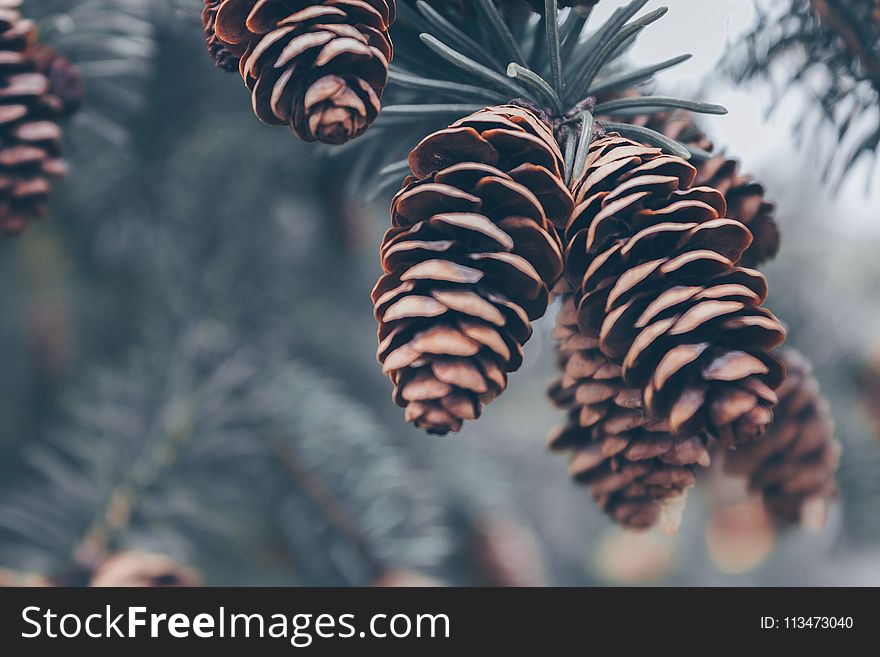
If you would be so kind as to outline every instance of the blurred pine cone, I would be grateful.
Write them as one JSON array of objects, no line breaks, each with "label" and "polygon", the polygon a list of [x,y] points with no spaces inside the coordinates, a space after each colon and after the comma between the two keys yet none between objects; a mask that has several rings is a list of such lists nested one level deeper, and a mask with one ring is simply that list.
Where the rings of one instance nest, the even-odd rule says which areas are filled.
[{"label": "blurred pine cone", "polygon": [[751,489],[762,494],[765,506],[772,517],[780,524],[801,524],[816,527],[826,524],[828,500],[838,492],[834,478],[838,467],[840,446],[833,436],[834,428],[826,400],[822,397],[817,380],[812,376],[810,363],[798,352],[788,349],[780,353],[788,371],[786,380],[777,391],[779,402],[774,419],[763,439],[744,446],[725,456],[725,469],[728,473],[747,478]]},{"label": "blurred pine cone", "polygon": [[765,278],[757,272],[736,265],[751,242],[751,234],[741,222],[725,218],[726,204],[721,193],[709,187],[691,187],[697,171],[684,160],[614,134],[593,141],[585,168],[573,186],[577,206],[566,229],[566,277],[576,296],[579,328],[585,335],[598,338],[601,352],[621,367],[626,386],[641,389],[646,410],[655,418],[668,418],[671,433],[682,438],[698,435],[705,430],[729,447],[758,437],[770,422],[777,398],[774,390],[784,379],[784,367],[770,352],[784,340],[785,332],[778,320],[762,306],[768,292]]},{"label": "blurred pine cone", "polygon": [[395,17],[395,0],[361,0],[357,2],[265,0],[223,0],[216,11],[215,33],[233,55],[240,57],[240,71],[252,95],[254,112],[261,121],[274,125],[288,124],[297,136],[308,142],[317,140],[331,144],[341,144],[362,134],[378,115],[393,50],[388,30]]},{"label": "blurred pine cone", "polygon": [[67,172],[62,158],[62,132],[57,121],[75,108],[81,100],[75,90],[81,90],[81,80],[70,63],[36,46],[36,29],[32,22],[21,17],[16,8],[20,3],[14,0],[3,0],[0,4],[0,145],[0,235],[14,235],[24,230],[28,224],[45,214],[50,191],[50,179],[61,177]]},{"label": "blurred pine cone", "polygon": [[89,586],[94,587],[147,587],[151,588],[192,587],[200,585],[200,579],[196,573],[167,556],[134,551],[126,551],[111,556],[101,563],[94,573]]},{"label": "blurred pine cone", "polygon": [[406,409],[406,419],[433,434],[460,430],[463,420],[478,418],[483,407],[505,389],[508,375],[522,363],[523,346],[531,334],[531,321],[545,314],[550,289],[562,272],[562,250],[556,227],[563,224],[572,210],[572,199],[562,180],[563,157],[549,127],[526,108],[508,105],[481,110],[423,139],[408,156],[412,174],[391,203],[392,227],[386,234],[380,252],[385,273],[372,291],[379,331],[378,358],[395,385],[394,400]]},{"label": "blurred pine cone", "polygon": [[84,103],[86,91],[84,78],[79,68],[68,59],[47,46],[37,45],[32,51],[37,71],[45,76],[49,82],[49,92],[45,99],[46,103],[54,105],[59,118],[68,118],[77,112]]},{"label": "blurred pine cone", "polygon": [[[780,245],[780,231],[775,219],[776,205],[766,200],[764,187],[745,174],[740,174],[740,161],[718,154],[706,160],[695,162],[697,173],[694,185],[713,187],[724,195],[727,206],[727,216],[744,224],[752,232],[753,240],[742,257],[741,264],[747,267],[755,267],[772,259],[777,255]],[[695,123],[691,112],[681,111],[670,114],[657,114],[646,122],[647,126],[686,145],[698,148],[710,153],[715,151],[714,145]]]},{"label": "blurred pine cone", "polygon": [[564,298],[553,337],[560,341],[558,349],[562,377],[551,385],[549,395],[554,404],[568,413],[567,423],[552,435],[549,442],[551,449],[572,452],[570,471],[575,481],[588,486],[600,507],[622,526],[633,529],[645,529],[655,524],[666,500],[678,497],[695,483],[694,466],[709,467],[710,459],[705,436],[677,438],[670,434],[667,421],[649,418],[643,408],[640,390],[628,388],[623,382],[621,367],[613,363],[600,351],[598,339],[583,335],[577,325],[577,310],[572,297]]},{"label": "blurred pine cone", "polygon": [[215,31],[217,12],[223,0],[206,0],[201,16],[207,50],[218,68],[227,72],[233,72],[239,69],[240,57],[235,55],[218,37]]}]

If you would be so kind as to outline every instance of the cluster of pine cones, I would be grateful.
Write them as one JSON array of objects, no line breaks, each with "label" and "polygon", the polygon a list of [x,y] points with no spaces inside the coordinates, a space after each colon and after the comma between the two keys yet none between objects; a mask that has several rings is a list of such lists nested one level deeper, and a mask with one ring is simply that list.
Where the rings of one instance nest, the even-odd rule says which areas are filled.
[{"label": "cluster of pine cones", "polygon": [[33,221],[44,216],[51,189],[50,181],[65,175],[66,167],[62,157],[62,134],[59,121],[73,114],[81,105],[84,95],[83,80],[77,68],[63,57],[37,42],[36,28],[33,22],[22,17],[19,11],[21,0],[0,0],[0,235],[18,235]]},{"label": "cluster of pine cones", "polygon": [[549,388],[552,401],[568,413],[568,423],[551,437],[550,447],[572,452],[571,473],[618,523],[635,529],[654,525],[666,501],[679,498],[696,480],[695,469],[709,465],[712,441],[734,450],[728,470],[749,479],[780,523],[799,522],[809,503],[824,503],[833,492],[838,453],[826,407],[803,359],[789,352],[774,353],[786,335],[781,323],[763,305],[768,292],[765,277],[750,267],[776,254],[780,237],[762,187],[739,173],[737,162],[716,156],[694,167],[682,159],[612,133],[594,139],[583,170],[569,187],[564,184],[562,153],[550,127],[527,107],[507,105],[487,108],[425,138],[409,155],[411,174],[392,203],[392,223],[381,248],[384,273],[372,293],[379,330],[379,358],[395,386],[394,397],[409,421],[433,434],[457,431],[507,386],[507,375],[519,367],[532,322],[543,315],[553,293],[562,297],[556,332],[562,377]]},{"label": "cluster of pine cones", "polygon": [[[678,499],[696,480],[697,470],[709,466],[714,443],[734,451],[727,468],[748,479],[780,522],[798,522],[807,505],[832,495],[838,451],[825,405],[804,361],[790,352],[776,353],[786,336],[781,322],[763,305],[769,291],[764,276],[754,269],[779,251],[780,234],[762,186],[740,172],[736,160],[711,155],[694,166],[678,157],[603,129],[600,118],[582,169],[567,183],[558,126],[538,108],[514,101],[475,112],[424,138],[409,154],[410,174],[391,204],[391,224],[380,249],[383,273],[372,294],[379,331],[378,357],[394,386],[393,398],[410,422],[434,435],[458,431],[506,388],[509,374],[519,368],[533,325],[557,296],[561,305],[555,333],[561,376],[550,388],[551,401],[567,413],[567,423],[551,437],[550,447],[571,452],[571,476],[589,487],[598,504],[624,527],[653,526],[667,501]],[[389,32],[397,4],[390,0],[206,0],[202,17],[208,49],[220,69],[239,71],[252,94],[254,112],[267,124],[286,124],[303,140],[340,144],[361,135],[377,117],[393,51]],[[640,123],[705,154],[714,147],[686,113],[675,112],[647,117]],[[544,0],[501,0],[498,5],[511,17],[544,11]],[[598,0],[566,1],[558,6],[590,9]],[[468,12],[467,3],[451,0],[459,12]]]}]

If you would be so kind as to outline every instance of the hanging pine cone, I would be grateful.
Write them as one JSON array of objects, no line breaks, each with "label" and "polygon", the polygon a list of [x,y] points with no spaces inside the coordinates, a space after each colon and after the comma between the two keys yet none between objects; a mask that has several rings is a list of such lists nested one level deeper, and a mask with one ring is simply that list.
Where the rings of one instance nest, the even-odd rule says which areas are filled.
[{"label": "hanging pine cone", "polygon": [[67,172],[62,158],[61,130],[57,122],[72,105],[68,96],[70,68],[59,60],[53,60],[45,72],[56,75],[54,81],[38,71],[38,56],[42,51],[35,47],[36,30],[32,22],[22,18],[16,9],[18,2],[7,0],[0,4],[0,235],[14,235],[24,230],[28,224],[44,215],[50,192],[50,179],[61,177]]},{"label": "hanging pine cone", "polygon": [[694,467],[709,467],[710,459],[705,437],[677,438],[670,435],[667,421],[652,419],[642,408],[641,390],[627,388],[623,381],[621,367],[613,363],[600,351],[598,339],[585,336],[577,327],[577,309],[570,295],[563,302],[553,337],[559,341],[559,364],[563,374],[549,389],[549,395],[554,404],[568,413],[567,424],[550,436],[550,449],[571,451],[570,472],[575,481],[588,486],[599,506],[618,523],[630,529],[645,529],[655,524],[666,501],[680,496],[695,483]]},{"label": "hanging pine cone", "polygon": [[506,389],[507,375],[522,363],[523,346],[531,334],[531,321],[545,314],[550,289],[562,272],[561,244],[555,226],[562,226],[572,210],[572,199],[562,180],[563,157],[549,127],[527,109],[508,105],[484,109],[426,137],[408,156],[412,173],[391,204],[392,227],[386,234],[380,251],[384,272],[372,294],[379,326],[378,358],[395,385],[394,400],[406,409],[406,419],[431,433],[442,434],[461,429],[463,420],[478,418],[484,405]]},{"label": "hanging pine cone", "polygon": [[585,168],[574,184],[576,206],[566,230],[566,276],[578,306],[578,325],[584,334],[598,338],[601,352],[621,367],[626,386],[641,389],[646,410],[655,418],[668,418],[671,433],[682,438],[697,435],[705,430],[729,447],[759,436],[772,419],[772,407],[778,401],[774,389],[784,380],[784,367],[769,351],[784,341],[784,328],[770,312],[761,307],[767,293],[766,281],[758,272],[735,266],[751,242],[751,235],[741,222],[725,218],[726,204],[720,192],[708,187],[691,187],[697,172],[684,160],[611,133],[591,145]]},{"label": "hanging pine cone", "polygon": [[361,135],[378,116],[382,94],[387,82],[392,46],[388,30],[395,17],[395,0],[325,0],[318,2],[299,0],[223,0],[215,13],[215,33],[232,55],[240,57],[240,71],[252,95],[254,112],[261,121],[274,125],[288,124],[296,135],[308,142],[317,140],[330,144],[341,144]]},{"label": "hanging pine cone", "polygon": [[828,500],[838,492],[834,477],[839,463],[840,445],[833,437],[834,429],[827,402],[820,394],[818,381],[812,376],[810,363],[795,350],[783,350],[781,355],[787,369],[787,379],[777,391],[779,402],[774,419],[763,439],[744,446],[725,456],[725,469],[728,473],[747,478],[751,489],[762,494],[765,506],[772,517],[780,524],[805,524],[811,526],[820,526],[826,524]]},{"label": "hanging pine cone", "polygon": [[[694,185],[712,187],[724,194],[727,207],[727,216],[744,224],[752,232],[753,240],[742,257],[741,264],[748,267],[754,267],[773,259],[777,255],[780,245],[780,231],[775,219],[775,204],[765,200],[765,188],[750,177],[739,172],[740,162],[722,155],[716,155],[708,159],[695,162],[697,173]],[[658,114],[646,121],[647,126],[686,145],[698,148],[710,153],[715,151],[714,145],[695,123],[692,114],[684,110],[670,114]]]},{"label": "hanging pine cone", "polygon": [[235,55],[218,37],[215,30],[217,13],[222,0],[206,0],[201,16],[207,50],[218,68],[227,72],[233,72],[239,69],[240,57]]}]

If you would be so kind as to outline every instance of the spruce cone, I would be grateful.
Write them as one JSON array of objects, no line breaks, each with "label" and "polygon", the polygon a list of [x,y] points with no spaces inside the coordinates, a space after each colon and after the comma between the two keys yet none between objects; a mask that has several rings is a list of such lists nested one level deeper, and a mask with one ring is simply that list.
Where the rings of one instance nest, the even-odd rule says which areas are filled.
[{"label": "spruce cone", "polygon": [[741,222],[725,218],[726,204],[720,192],[708,187],[691,187],[697,171],[682,159],[613,134],[592,143],[584,171],[573,185],[577,206],[566,229],[566,276],[578,305],[578,325],[585,335],[598,338],[601,352],[620,366],[626,386],[641,389],[646,410],[655,418],[668,418],[671,433],[679,437],[696,436],[706,430],[728,447],[758,437],[772,420],[772,407],[778,401],[774,390],[784,379],[784,367],[770,352],[784,340],[785,332],[778,320],[761,306],[767,295],[766,279],[758,272],[735,265],[751,242],[751,235]]},{"label": "spruce cone", "polygon": [[817,380],[812,376],[810,363],[795,350],[783,350],[781,355],[787,369],[787,379],[777,391],[779,402],[774,419],[763,439],[742,447],[726,455],[725,470],[729,473],[747,478],[751,489],[762,494],[765,506],[772,517],[780,524],[806,524],[812,526],[825,525],[828,500],[838,492],[834,479],[840,455],[840,445],[833,437],[834,428],[826,400],[821,396]]},{"label": "spruce cone", "polygon": [[[739,162],[723,155],[715,155],[707,160],[695,163],[697,174],[694,184],[714,188],[724,194],[727,207],[727,216],[744,224],[753,235],[753,240],[742,257],[741,264],[748,267],[755,267],[774,258],[777,254],[780,246],[780,232],[774,216],[776,206],[765,199],[765,188],[750,177],[739,172]],[[648,127],[682,143],[710,152],[714,151],[714,145],[696,125],[691,114],[687,112],[676,112],[670,115],[659,115],[647,122]]]},{"label": "spruce cone", "polygon": [[395,17],[395,0],[325,0],[317,2],[302,0],[223,0],[216,12],[215,34],[233,55],[240,57],[240,72],[252,94],[254,112],[261,121],[274,125],[288,124],[296,135],[308,142],[317,140],[330,144],[341,144],[362,134],[377,117],[392,55],[392,46],[388,30]]},{"label": "spruce cone", "polygon": [[627,388],[623,381],[620,366],[609,361],[599,349],[599,340],[585,335],[578,330],[576,306],[570,296],[564,299],[553,336],[559,341],[559,362],[564,375],[550,386],[549,395],[556,406],[568,412],[568,423],[550,437],[550,449],[572,451],[570,470],[576,482],[588,485],[597,502],[616,522],[630,529],[643,529],[654,525],[660,514],[663,502],[681,495],[695,483],[694,466],[708,467],[710,460],[705,437],[676,438],[670,434],[667,421],[651,419],[643,410],[640,390]]},{"label": "spruce cone", "polygon": [[215,30],[217,13],[222,0],[206,0],[201,16],[207,50],[218,68],[227,72],[233,72],[239,69],[240,57],[234,54],[218,37]]},{"label": "spruce cone", "polygon": [[527,109],[509,105],[484,109],[426,137],[408,156],[412,173],[391,204],[392,227],[386,234],[380,251],[384,273],[372,293],[379,328],[378,358],[395,385],[394,400],[406,409],[406,419],[433,434],[460,430],[463,420],[478,418],[484,405],[506,389],[507,375],[522,363],[523,346],[531,334],[531,321],[545,314],[550,289],[562,272],[561,243],[555,226],[563,225],[574,204],[562,180],[563,157],[549,127]]},{"label": "spruce cone", "polygon": [[18,234],[31,222],[44,215],[50,192],[50,179],[65,175],[66,167],[62,159],[61,129],[56,121],[71,107],[71,99],[67,97],[69,75],[74,68],[57,60],[45,71],[56,78],[52,80],[38,70],[38,56],[41,52],[35,45],[36,30],[32,22],[22,18],[15,8],[19,3],[12,0],[3,0],[0,4],[0,235]]}]

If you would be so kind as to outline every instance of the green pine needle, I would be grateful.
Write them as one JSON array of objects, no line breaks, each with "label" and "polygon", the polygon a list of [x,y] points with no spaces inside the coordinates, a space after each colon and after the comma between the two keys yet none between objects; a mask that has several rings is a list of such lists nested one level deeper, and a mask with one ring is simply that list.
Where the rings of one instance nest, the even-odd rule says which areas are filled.
[{"label": "green pine needle", "polygon": [[461,70],[490,84],[498,90],[510,95],[514,98],[528,95],[525,90],[513,82],[510,78],[503,76],[471,59],[445,44],[431,34],[421,33],[420,38],[426,46],[441,57]]},{"label": "green pine needle", "polygon": [[687,160],[691,160],[691,152],[684,146],[678,142],[660,133],[648,128],[629,124],[603,121],[602,124],[609,132],[617,132],[625,137],[660,148],[669,153]]}]

